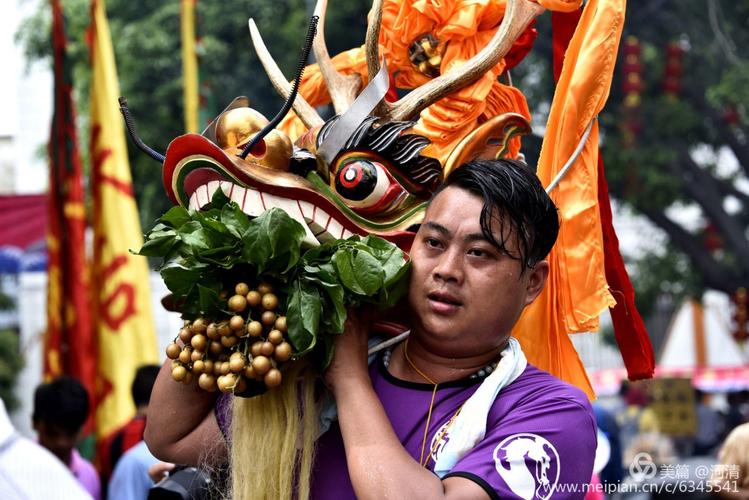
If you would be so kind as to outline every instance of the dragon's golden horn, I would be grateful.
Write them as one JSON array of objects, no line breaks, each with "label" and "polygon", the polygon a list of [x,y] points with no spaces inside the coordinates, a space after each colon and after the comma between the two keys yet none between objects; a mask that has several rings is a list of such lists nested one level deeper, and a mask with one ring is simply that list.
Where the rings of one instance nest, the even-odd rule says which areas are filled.
[{"label": "dragon's golden horn", "polygon": [[[288,99],[291,92],[291,86],[274,60],[267,49],[262,39],[253,19],[250,18],[248,23],[252,41],[258,56],[271,82],[276,90],[284,99]],[[307,128],[312,128],[323,124],[324,121],[313,107],[298,93],[293,104],[293,109]]]},{"label": "dragon's golden horn", "polygon": [[543,12],[544,8],[529,0],[508,0],[505,15],[500,26],[488,45],[467,62],[415,89],[394,104],[385,105],[384,119],[389,120],[409,120],[417,117],[421,111],[433,103],[454,92],[475,82],[505,56],[516,40],[532,20]]},{"label": "dragon's golden horn", "polygon": [[325,25],[325,17],[327,6],[327,0],[318,0],[313,14],[319,16],[318,29],[317,35],[313,43],[313,48],[320,70],[329,92],[336,114],[342,114],[347,111],[355,99],[361,87],[361,78],[357,75],[343,75],[336,71],[329,54],[325,41],[324,33]]}]

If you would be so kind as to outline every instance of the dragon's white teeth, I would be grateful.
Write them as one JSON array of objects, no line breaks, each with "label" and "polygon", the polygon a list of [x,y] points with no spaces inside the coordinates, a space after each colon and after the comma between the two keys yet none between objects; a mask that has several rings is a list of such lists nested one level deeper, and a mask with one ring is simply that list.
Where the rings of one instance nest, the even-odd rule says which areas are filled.
[{"label": "dragon's white teeth", "polygon": [[322,242],[333,240],[339,238],[349,238],[354,234],[322,209],[309,202],[300,200],[291,200],[266,193],[250,188],[245,188],[226,181],[211,181],[199,187],[190,197],[188,206],[192,209],[200,209],[209,203],[217,189],[221,189],[227,197],[238,204],[244,213],[255,218],[271,207],[281,209],[304,226],[306,232],[304,242],[309,245],[315,246]]},{"label": "dragon's white teeth", "polygon": [[242,208],[244,204],[244,200],[246,195],[246,189],[236,185],[232,184],[233,188],[230,192],[230,199],[236,203]]},{"label": "dragon's white teeth", "polygon": [[328,224],[327,231],[331,236],[332,238],[337,239],[341,238],[343,234],[344,230],[343,226],[335,219],[331,218]]},{"label": "dragon's white teeth", "polygon": [[309,202],[301,200],[298,201],[299,208],[303,217],[305,221],[310,222],[313,218],[313,213],[315,208],[313,204]]},{"label": "dragon's white teeth", "polygon": [[[226,197],[230,199],[232,199],[232,195],[235,188],[235,186],[232,182],[221,181],[219,184],[221,189]],[[237,185],[236,188],[240,188]]]},{"label": "dragon's white teeth", "polygon": [[210,181],[206,186],[208,198],[209,203],[212,199],[217,190],[221,189],[220,185],[222,184],[218,181]]},{"label": "dragon's white teeth", "polygon": [[204,207],[210,200],[210,197],[208,193],[208,187],[205,185],[198,187],[195,194],[197,195],[197,206],[200,208]]},{"label": "dragon's white teeth", "polygon": [[197,191],[190,196],[188,206],[189,209],[197,210],[200,208],[198,204],[197,193]]},{"label": "dragon's white teeth", "polygon": [[308,220],[308,224],[310,228],[314,234],[319,236],[320,233],[324,232],[328,221],[330,217],[326,212],[318,207],[314,207],[313,212],[312,218]]},{"label": "dragon's white teeth", "polygon": [[252,189],[246,189],[246,195],[244,198],[244,203],[242,206],[242,210],[247,214],[251,216],[256,217],[260,215],[264,210],[264,206],[262,201],[262,197],[261,193],[256,190]]}]

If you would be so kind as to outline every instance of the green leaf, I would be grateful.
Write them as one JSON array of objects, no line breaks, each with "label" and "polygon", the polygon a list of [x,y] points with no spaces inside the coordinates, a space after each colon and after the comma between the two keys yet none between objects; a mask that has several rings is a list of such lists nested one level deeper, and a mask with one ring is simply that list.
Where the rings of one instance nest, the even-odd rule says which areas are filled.
[{"label": "green leaf", "polygon": [[211,199],[210,208],[215,209],[221,210],[227,204],[231,203],[231,201],[225,194],[221,188],[217,188],[213,194]]},{"label": "green leaf", "polygon": [[171,235],[167,235],[156,237],[151,237],[146,240],[143,246],[137,254],[137,255],[156,257],[163,256],[167,254],[177,242],[176,234]]},{"label": "green leaf", "polygon": [[[159,219],[159,221],[168,225],[174,228],[180,228],[184,224],[191,220],[188,210],[180,206],[173,207],[163,215]],[[156,226],[152,231],[156,229],[159,226]]]},{"label": "green leaf", "polygon": [[219,293],[221,289],[220,284],[209,287],[198,283],[197,287],[199,298],[200,314],[214,316],[221,312],[227,312],[227,302],[219,297]]},{"label": "green leaf", "polygon": [[160,269],[160,273],[168,289],[174,294],[176,299],[187,296],[201,277],[202,268],[182,264],[174,262],[166,265]]},{"label": "green leaf", "polygon": [[286,314],[287,320],[289,340],[294,347],[296,353],[300,356],[309,352],[314,348],[317,341],[319,330],[321,307],[320,294],[315,287],[300,280],[295,280],[290,288],[290,292]]},{"label": "green leaf", "polygon": [[177,231],[177,233],[180,238],[193,254],[197,255],[201,249],[206,250],[210,249],[212,245],[209,235],[204,231],[200,222],[196,221],[191,221],[182,225]]},{"label": "green leaf", "polygon": [[342,247],[332,256],[332,261],[338,273],[342,284],[351,291],[361,295],[371,296],[383,285],[383,272],[380,262],[364,249],[353,250],[348,247]]},{"label": "green leaf", "polygon": [[411,269],[410,262],[405,262],[396,273],[387,280],[383,288],[382,294],[379,304],[381,308],[386,308],[391,307],[398,303],[408,292],[410,277],[410,271]]},{"label": "green leaf", "polygon": [[244,247],[242,251],[242,258],[258,267],[258,273],[269,272],[284,273],[290,270],[296,264],[299,259],[301,243],[305,235],[304,227],[281,210],[273,207],[251,221],[247,229],[242,236]]},{"label": "green leaf", "polygon": [[230,233],[237,238],[241,238],[249,226],[250,222],[249,218],[239,207],[236,203],[229,203],[224,206],[221,211],[220,220],[226,227]]},{"label": "green leaf", "polygon": [[403,251],[395,245],[381,238],[369,235],[360,242],[369,247],[371,252],[381,264],[385,275],[385,283],[389,282],[393,277],[397,275],[403,267],[405,262],[405,257]]}]

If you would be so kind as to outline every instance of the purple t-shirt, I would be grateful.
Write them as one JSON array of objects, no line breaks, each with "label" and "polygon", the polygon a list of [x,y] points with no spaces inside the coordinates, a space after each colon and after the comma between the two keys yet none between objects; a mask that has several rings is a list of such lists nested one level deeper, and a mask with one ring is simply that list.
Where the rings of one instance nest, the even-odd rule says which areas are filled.
[{"label": "purple t-shirt", "polygon": [[[583,498],[583,485],[590,482],[596,445],[595,419],[590,404],[583,392],[528,364],[522,375],[500,392],[489,413],[485,438],[462,458],[445,477],[459,476],[473,481],[483,488],[491,498],[516,498],[544,500],[550,498]],[[424,432],[433,386],[399,380],[389,373],[380,358],[369,368],[373,386],[400,441],[411,456],[418,461],[421,455]],[[356,499],[348,474],[344,446],[337,422],[319,439],[313,475],[311,499]],[[437,391],[428,432],[425,455],[431,455],[426,467],[432,471],[435,459],[451,435],[444,428],[461,406],[478,388],[480,381],[466,379],[442,384]]]},{"label": "purple t-shirt", "polygon": [[73,449],[71,453],[71,459],[69,468],[80,484],[90,493],[94,500],[101,500],[101,486],[99,476],[94,466],[87,460],[80,456],[77,450]]}]

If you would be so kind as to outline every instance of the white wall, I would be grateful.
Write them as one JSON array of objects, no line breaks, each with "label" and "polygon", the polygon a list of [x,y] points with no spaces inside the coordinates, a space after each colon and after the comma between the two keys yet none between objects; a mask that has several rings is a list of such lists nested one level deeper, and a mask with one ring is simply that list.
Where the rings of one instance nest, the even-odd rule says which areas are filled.
[{"label": "white wall", "polygon": [[[33,13],[42,0],[3,0],[0,4],[0,66],[2,73],[0,80],[0,137],[6,143],[0,151],[0,193],[12,193],[23,194],[44,192],[47,188],[47,162],[45,146],[49,137],[53,98],[53,79],[49,61],[40,61],[30,65],[24,58],[22,47],[16,45],[15,37],[21,21]],[[15,172],[6,172],[4,167],[9,165]]]}]

